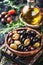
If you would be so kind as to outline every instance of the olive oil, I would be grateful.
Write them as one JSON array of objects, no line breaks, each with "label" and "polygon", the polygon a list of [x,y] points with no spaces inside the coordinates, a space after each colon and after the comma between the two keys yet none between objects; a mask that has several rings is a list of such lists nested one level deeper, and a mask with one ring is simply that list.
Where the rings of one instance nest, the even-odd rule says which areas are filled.
[{"label": "olive oil", "polygon": [[35,3],[34,0],[27,0],[27,5],[25,6],[24,7],[22,11],[22,16],[23,20],[30,24],[36,25],[40,24],[41,20],[42,17],[40,13],[40,9],[36,6],[35,7]]}]

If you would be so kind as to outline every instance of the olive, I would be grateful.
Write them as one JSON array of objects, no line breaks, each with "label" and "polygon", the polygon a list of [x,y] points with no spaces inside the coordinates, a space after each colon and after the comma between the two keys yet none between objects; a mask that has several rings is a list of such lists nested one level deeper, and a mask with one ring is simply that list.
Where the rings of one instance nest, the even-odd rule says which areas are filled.
[{"label": "olive", "polygon": [[15,30],[13,30],[13,32],[14,34],[19,33]]},{"label": "olive", "polygon": [[19,51],[23,51],[24,50],[24,46],[23,45],[19,45],[18,48]]},{"label": "olive", "polygon": [[36,37],[40,38],[39,34],[38,36],[37,34]]},{"label": "olive", "polygon": [[31,42],[33,39],[33,37],[30,37]]},{"label": "olive", "polygon": [[30,43],[30,39],[29,38],[24,41],[24,46],[28,46]]},{"label": "olive", "polygon": [[37,37],[34,37],[33,39],[33,43],[40,41],[41,40]]},{"label": "olive", "polygon": [[3,17],[6,18],[10,16],[11,15],[7,14]]},{"label": "olive", "polygon": [[17,49],[17,45],[15,44],[10,44],[10,48],[14,49],[15,51]]},{"label": "olive", "polygon": [[23,34],[24,32],[24,30],[20,31],[22,30],[18,31],[19,34]]},{"label": "olive", "polygon": [[17,33],[15,34],[11,37],[15,40],[19,39],[19,36],[21,36]]},{"label": "olive", "polygon": [[8,13],[6,12],[2,12],[1,15],[4,16]]},{"label": "olive", "polygon": [[0,20],[3,22],[6,20],[3,18]]},{"label": "olive", "polygon": [[23,38],[23,35],[20,35],[20,40],[24,39]]},{"label": "olive", "polygon": [[22,38],[22,42],[24,43],[25,39],[26,38]]},{"label": "olive", "polygon": [[34,45],[35,48],[38,48],[40,45],[39,41],[38,43],[37,41]]},{"label": "olive", "polygon": [[12,32],[9,32],[9,37],[10,37],[14,34]]},{"label": "olive", "polygon": [[4,18],[2,18],[1,21],[2,24],[6,24],[6,22]]},{"label": "olive", "polygon": [[30,30],[30,34],[34,37],[36,36],[36,32],[32,30]]},{"label": "olive", "polygon": [[10,44],[11,38],[8,38],[8,44]]},{"label": "olive", "polygon": [[22,43],[18,40],[16,40],[15,39],[14,44],[19,45]]},{"label": "olive", "polygon": [[0,18],[1,20],[2,16],[0,13]]},{"label": "olive", "polygon": [[24,33],[24,37],[28,38],[32,37],[31,36],[29,31],[25,31]]},{"label": "olive", "polygon": [[28,51],[31,51],[35,49],[34,47],[30,45],[29,47],[28,45]]},{"label": "olive", "polygon": [[14,41],[12,38],[10,41],[10,44],[15,42]]},{"label": "olive", "polygon": [[24,51],[28,51],[28,50],[25,46]]}]

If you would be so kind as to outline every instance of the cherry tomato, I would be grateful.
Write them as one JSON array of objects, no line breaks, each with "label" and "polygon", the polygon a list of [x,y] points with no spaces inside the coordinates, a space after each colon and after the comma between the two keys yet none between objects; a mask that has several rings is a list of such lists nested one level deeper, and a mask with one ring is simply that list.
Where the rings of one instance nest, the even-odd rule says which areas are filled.
[{"label": "cherry tomato", "polygon": [[8,17],[7,20],[8,24],[9,23],[12,21],[11,17]]},{"label": "cherry tomato", "polygon": [[16,13],[16,11],[14,10],[9,10],[8,13],[9,14],[11,15]]}]

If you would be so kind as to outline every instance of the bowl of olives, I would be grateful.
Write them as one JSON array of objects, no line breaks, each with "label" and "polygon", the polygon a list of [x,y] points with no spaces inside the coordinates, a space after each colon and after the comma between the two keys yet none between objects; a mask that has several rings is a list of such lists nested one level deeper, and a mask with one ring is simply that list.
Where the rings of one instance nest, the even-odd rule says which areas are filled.
[{"label": "bowl of olives", "polygon": [[6,35],[5,42],[6,45],[11,52],[19,56],[30,56],[37,53],[41,48],[41,34],[35,30],[28,27],[21,27],[23,28],[19,28],[11,31]]}]

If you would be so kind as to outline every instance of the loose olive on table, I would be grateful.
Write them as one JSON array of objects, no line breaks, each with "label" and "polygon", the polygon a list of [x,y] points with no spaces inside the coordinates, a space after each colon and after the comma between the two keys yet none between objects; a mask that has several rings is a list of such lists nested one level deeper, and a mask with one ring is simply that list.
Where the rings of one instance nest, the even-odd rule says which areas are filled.
[{"label": "loose olive on table", "polygon": [[[12,22],[13,18],[15,16],[15,12],[17,12],[15,10],[10,10],[6,12],[6,11],[4,11],[0,13],[0,20],[2,24],[6,25],[6,24],[10,24],[10,22]],[[14,16],[13,15],[14,15]]]},{"label": "loose olive on table", "polygon": [[7,42],[8,40],[8,44],[10,47],[11,48],[18,51],[23,51],[27,52],[28,51],[32,51],[41,46],[41,42],[40,44],[41,38],[35,31],[31,30],[23,29],[24,30],[20,29],[22,30],[14,30],[7,35],[9,36]]}]

